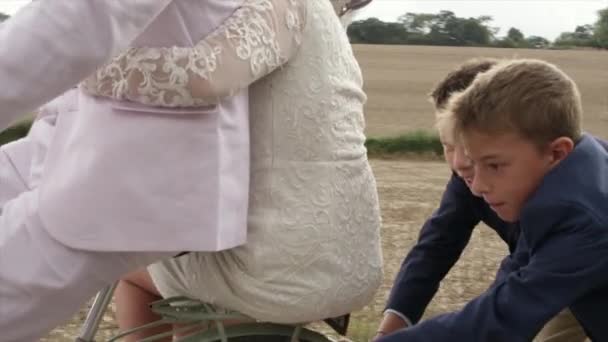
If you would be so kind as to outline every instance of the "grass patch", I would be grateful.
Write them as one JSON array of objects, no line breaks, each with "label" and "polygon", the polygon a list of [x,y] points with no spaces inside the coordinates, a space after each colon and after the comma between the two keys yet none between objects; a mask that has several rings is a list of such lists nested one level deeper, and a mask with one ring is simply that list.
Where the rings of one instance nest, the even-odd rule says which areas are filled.
[{"label": "grass patch", "polygon": [[378,158],[406,156],[419,156],[437,158],[442,157],[443,153],[442,145],[437,134],[430,133],[426,131],[414,131],[396,137],[368,138],[365,144],[367,148],[369,156]]},{"label": "grass patch", "polygon": [[[381,312],[375,312],[376,319],[371,321],[363,317],[356,316],[358,314],[351,315],[351,320],[349,324],[347,333],[348,341],[359,342],[368,342],[375,336],[378,325],[380,322]],[[325,323],[318,322],[314,322],[307,327],[311,329],[327,336],[336,341],[346,341]]]},{"label": "grass patch", "polygon": [[0,145],[3,145],[7,143],[24,137],[28,134],[32,121],[28,119],[29,120],[24,120],[17,123],[5,130],[0,133]]},{"label": "grass patch", "polygon": [[[365,144],[367,148],[369,156],[373,158],[396,158],[400,157],[417,158],[432,158],[430,159],[442,158],[443,152],[441,143],[437,135],[426,131],[415,131],[394,137],[368,138]],[[25,137],[28,134],[32,121],[28,119],[19,122],[0,133],[0,145]]]},{"label": "grass patch", "polygon": [[350,323],[349,327],[348,336],[352,341],[361,342],[365,342],[369,341],[376,335],[376,331],[380,322],[367,322],[359,320]]}]

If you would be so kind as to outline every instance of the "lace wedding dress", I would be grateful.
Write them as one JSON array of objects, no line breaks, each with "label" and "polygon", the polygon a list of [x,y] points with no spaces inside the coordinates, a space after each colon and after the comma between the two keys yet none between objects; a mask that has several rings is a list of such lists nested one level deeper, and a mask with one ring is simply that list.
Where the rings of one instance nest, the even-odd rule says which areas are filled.
[{"label": "lace wedding dress", "polygon": [[[366,97],[362,90],[362,76],[343,28],[329,0],[246,0],[241,8],[211,35],[193,47],[155,48],[133,48],[115,58],[81,86],[92,94],[157,106],[184,107],[213,105],[222,97],[246,87],[250,88],[251,179],[247,245],[217,253],[196,253],[150,266],[150,271],[157,286],[164,296],[184,295],[238,311],[260,320],[282,323],[306,322],[341,315],[360,308],[370,301],[382,279],[382,259],[380,245],[380,216],[375,180],[366,157],[363,108]],[[227,207],[223,215],[231,215]]]}]

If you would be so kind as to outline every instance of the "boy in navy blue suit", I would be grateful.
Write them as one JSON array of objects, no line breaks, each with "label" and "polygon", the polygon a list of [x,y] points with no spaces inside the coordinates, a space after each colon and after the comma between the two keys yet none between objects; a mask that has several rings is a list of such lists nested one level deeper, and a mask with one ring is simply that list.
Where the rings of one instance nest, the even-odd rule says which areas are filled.
[{"label": "boy in navy blue suit", "polygon": [[[426,307],[436,292],[440,283],[459,258],[470,239],[472,232],[480,221],[485,223],[499,235],[511,252],[515,249],[518,235],[518,226],[501,220],[483,199],[472,194],[468,187],[472,179],[473,169],[469,159],[464,156],[464,149],[451,134],[450,122],[438,119],[437,126],[444,149],[444,153],[447,163],[454,171],[445,190],[440,206],[422,228],[418,242],[407,255],[395,280],[386,308],[383,320],[380,324],[376,338],[409,326],[419,321]],[[482,58],[467,61],[449,73],[436,85],[431,94],[431,98],[437,112],[445,111],[447,103],[452,94],[465,90],[479,73],[487,71],[498,63],[497,59]],[[584,332],[569,310],[564,310],[543,328],[536,338],[536,342],[583,342],[586,338]],[[512,263],[507,259],[507,265]]]},{"label": "boy in navy blue suit", "polygon": [[604,311],[608,304],[608,152],[601,142],[581,131],[582,106],[577,87],[572,80],[555,66],[536,60],[515,60],[503,62],[477,77],[467,90],[451,98],[445,115],[453,117],[455,136],[460,137],[474,166],[471,190],[484,199],[502,220],[519,224],[520,234],[514,253],[503,262],[495,283],[483,294],[466,305],[461,311],[440,316],[378,339],[382,342],[399,341],[531,341],[543,325],[561,311],[569,307],[592,341],[608,341],[608,326]]},{"label": "boy in navy blue suit", "polygon": [[[479,222],[483,222],[496,232],[511,250],[515,248],[516,240],[516,230],[497,216],[481,198],[473,195],[466,184],[472,180],[473,169],[470,162],[464,155],[464,149],[460,144],[456,144],[448,129],[444,129],[446,125],[437,125],[447,164],[453,171],[445,190],[439,207],[424,224],[421,230],[418,242],[407,255],[395,280],[385,311],[384,318],[379,327],[377,337],[417,323],[448,272],[457,261],[469,241],[473,231]],[[431,94],[431,99],[437,112],[443,111],[452,93],[461,91],[471,84],[478,73],[485,72],[496,64],[498,60],[485,58],[467,61],[452,71],[436,85]]]}]

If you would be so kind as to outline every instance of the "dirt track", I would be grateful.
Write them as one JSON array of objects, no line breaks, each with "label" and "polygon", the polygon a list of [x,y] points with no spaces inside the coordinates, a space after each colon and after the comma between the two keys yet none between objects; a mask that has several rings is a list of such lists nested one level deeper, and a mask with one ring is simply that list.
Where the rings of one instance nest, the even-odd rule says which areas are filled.
[{"label": "dirt track", "polygon": [[[375,324],[383,308],[394,278],[405,255],[415,243],[421,226],[437,206],[449,175],[448,167],[443,162],[431,162],[400,160],[384,161],[374,160],[372,164],[377,178],[383,221],[383,246],[385,270],[385,280],[373,303],[355,316],[355,320],[362,323],[358,330],[353,332],[353,338],[362,342],[376,328]],[[484,290],[493,278],[499,262],[507,253],[506,246],[493,231],[482,225],[475,232],[468,247],[460,260],[444,280],[438,293],[428,308],[425,315],[427,317],[457,309]],[[363,322],[374,322],[367,325]]]}]

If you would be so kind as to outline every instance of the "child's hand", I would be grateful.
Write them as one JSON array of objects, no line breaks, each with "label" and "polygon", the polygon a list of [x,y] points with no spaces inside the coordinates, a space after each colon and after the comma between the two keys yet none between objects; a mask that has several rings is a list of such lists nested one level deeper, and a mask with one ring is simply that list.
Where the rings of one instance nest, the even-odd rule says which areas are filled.
[{"label": "child's hand", "polygon": [[387,312],[384,317],[380,324],[376,334],[372,340],[372,342],[377,340],[382,337],[398,330],[408,327],[408,324],[402,318],[395,314],[391,312]]}]

